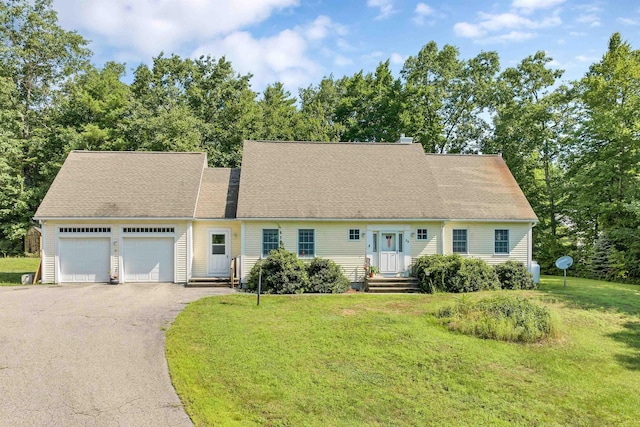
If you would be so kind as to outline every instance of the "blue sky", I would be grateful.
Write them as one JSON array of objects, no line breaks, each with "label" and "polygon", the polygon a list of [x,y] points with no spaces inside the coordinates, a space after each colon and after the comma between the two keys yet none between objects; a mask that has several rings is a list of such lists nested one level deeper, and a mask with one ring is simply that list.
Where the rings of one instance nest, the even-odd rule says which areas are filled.
[{"label": "blue sky", "polygon": [[433,39],[440,47],[447,43],[458,47],[462,58],[468,59],[483,51],[497,50],[503,68],[515,65],[525,57],[543,49],[554,59],[553,66],[565,70],[565,80],[579,79],[587,70],[590,64],[600,59],[606,50],[609,37],[617,30],[635,49],[640,49],[640,3],[630,0],[581,0],[441,1],[366,0],[351,1],[290,0],[53,0],[63,28],[76,30],[91,42],[90,47],[94,52],[93,62],[100,65],[109,60],[125,62],[129,71],[141,63],[148,63],[162,51],[186,57],[197,57],[201,55],[226,56],[239,73],[253,73],[252,85],[255,90],[261,90],[268,84],[280,80],[294,95],[298,88],[317,83],[325,75],[350,75],[360,70],[373,71],[379,62],[389,59],[397,76],[405,59],[418,53],[422,46]]}]

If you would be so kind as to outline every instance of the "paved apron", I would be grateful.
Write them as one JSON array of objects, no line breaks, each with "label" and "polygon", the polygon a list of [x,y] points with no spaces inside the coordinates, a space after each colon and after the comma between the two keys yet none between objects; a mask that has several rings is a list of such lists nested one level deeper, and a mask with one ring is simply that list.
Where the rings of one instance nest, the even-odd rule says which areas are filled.
[{"label": "paved apron", "polygon": [[187,303],[205,296],[234,292],[230,289],[188,288],[173,284],[129,284],[113,286],[100,284],[80,285],[13,287],[0,287],[0,426],[191,426],[191,421],[184,411],[171,383],[164,353],[164,332]]}]

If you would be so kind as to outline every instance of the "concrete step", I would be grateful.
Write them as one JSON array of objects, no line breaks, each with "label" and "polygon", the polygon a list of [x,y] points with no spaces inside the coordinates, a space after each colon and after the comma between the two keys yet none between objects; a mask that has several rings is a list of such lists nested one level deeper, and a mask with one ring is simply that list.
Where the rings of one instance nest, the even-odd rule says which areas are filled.
[{"label": "concrete step", "polygon": [[371,293],[419,293],[422,291],[418,288],[414,287],[406,287],[394,286],[392,287],[369,287],[368,292]]}]

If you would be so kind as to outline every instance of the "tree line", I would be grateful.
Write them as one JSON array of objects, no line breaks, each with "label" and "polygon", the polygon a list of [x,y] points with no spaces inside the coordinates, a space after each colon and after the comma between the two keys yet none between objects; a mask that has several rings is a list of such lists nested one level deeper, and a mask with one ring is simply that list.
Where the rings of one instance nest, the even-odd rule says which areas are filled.
[{"label": "tree line", "polygon": [[337,78],[332,75],[291,95],[279,81],[267,86],[260,94],[251,89],[251,74],[239,75],[227,59],[205,56],[195,59],[160,53],[150,64],[136,67],[131,84],[123,82],[126,65],[110,61],[100,68],[92,64],[87,41],[79,33],[60,28],[51,0],[10,0],[0,3],[0,253],[7,255],[22,252],[22,239],[39,204],[69,151],[76,149],[99,150],[205,151],[211,166],[240,167],[242,143],[244,139],[396,142],[401,133],[411,136],[430,153],[496,153],[499,149],[540,220],[534,231],[534,255],[545,271],[554,271],[553,262],[559,255],[572,254],[576,260],[576,272],[585,276],[640,282],[640,54],[616,32],[611,36],[607,50],[579,81],[566,82],[542,50],[524,58],[517,66],[501,69],[497,52],[482,52],[470,59],[461,58],[457,47],[429,42],[414,56],[408,57],[398,76],[393,76],[388,59],[373,70]]}]

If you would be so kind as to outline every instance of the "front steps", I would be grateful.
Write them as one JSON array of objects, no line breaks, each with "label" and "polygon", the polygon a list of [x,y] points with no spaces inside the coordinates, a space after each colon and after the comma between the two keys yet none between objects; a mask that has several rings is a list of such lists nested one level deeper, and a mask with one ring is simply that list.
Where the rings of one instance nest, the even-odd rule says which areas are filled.
[{"label": "front steps", "polygon": [[421,291],[418,284],[418,279],[411,277],[389,277],[375,276],[366,278],[365,287],[366,285],[367,292],[374,293],[420,293]]},{"label": "front steps", "polygon": [[233,288],[239,286],[239,281],[237,278],[232,281],[229,277],[207,277],[205,278],[191,278],[185,286],[186,287],[222,287]]}]

